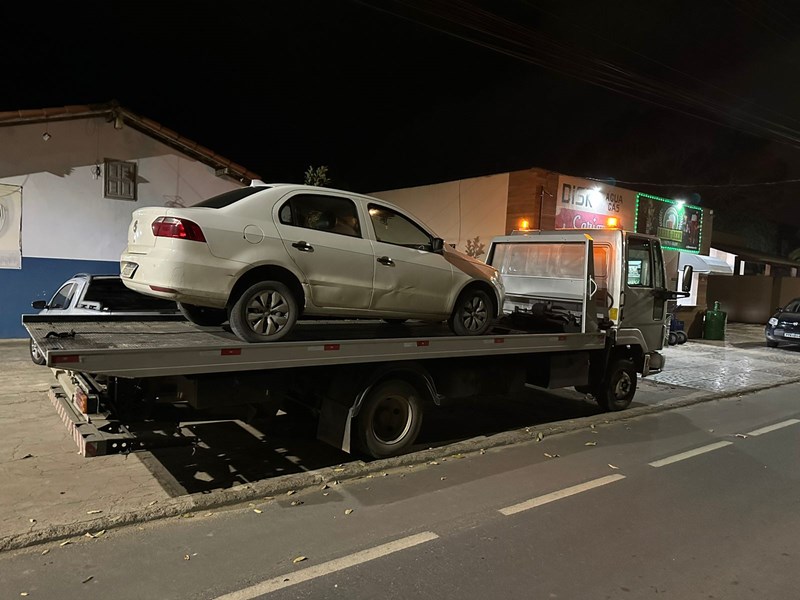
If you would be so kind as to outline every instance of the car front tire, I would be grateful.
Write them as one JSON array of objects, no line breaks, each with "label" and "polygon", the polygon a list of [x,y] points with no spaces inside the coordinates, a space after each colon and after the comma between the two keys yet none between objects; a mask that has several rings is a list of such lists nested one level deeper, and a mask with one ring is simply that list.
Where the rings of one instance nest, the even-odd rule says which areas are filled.
[{"label": "car front tire", "polygon": [[217,309],[188,304],[178,302],[178,308],[185,318],[194,324],[200,326],[221,326],[227,319],[227,312],[223,309]]},{"label": "car front tire", "polygon": [[235,335],[243,341],[257,343],[277,341],[289,333],[297,321],[299,311],[297,302],[289,289],[285,284],[275,281],[264,281],[256,284],[245,290],[232,307],[230,315],[230,326]]},{"label": "car front tire", "polygon": [[482,289],[474,288],[461,293],[457,301],[453,312],[448,322],[453,332],[460,336],[473,336],[486,334],[493,324],[493,305],[488,293]]},{"label": "car front tire", "polygon": [[38,365],[42,365],[46,364],[46,359],[44,355],[37,346],[32,339],[29,342],[29,346],[30,354],[32,362]]}]

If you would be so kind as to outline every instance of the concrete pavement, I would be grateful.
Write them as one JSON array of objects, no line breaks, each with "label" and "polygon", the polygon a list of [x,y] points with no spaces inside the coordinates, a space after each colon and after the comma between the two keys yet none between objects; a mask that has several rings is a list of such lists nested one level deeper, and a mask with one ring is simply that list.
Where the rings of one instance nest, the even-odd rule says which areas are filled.
[{"label": "concrete pavement", "polygon": [[0,357],[4,366],[0,378],[0,551],[95,534],[118,526],[167,517],[186,517],[199,511],[272,496],[312,486],[335,483],[349,478],[374,476],[399,466],[445,459],[459,453],[466,453],[588,427],[592,425],[800,381],[800,347],[765,348],[763,326],[728,324],[725,342],[695,341],[665,349],[667,371],[640,381],[633,407],[621,413],[597,413],[574,391],[562,390],[552,397],[576,408],[564,419],[461,440],[397,458],[365,463],[315,442],[311,434],[298,441],[293,433],[271,440],[243,425],[235,429],[248,440],[240,451],[252,457],[263,453],[264,469],[240,466],[233,450],[220,451],[213,442],[171,453],[150,452],[82,458],[45,393],[54,382],[50,369],[33,365],[28,356],[27,341],[0,341]]}]

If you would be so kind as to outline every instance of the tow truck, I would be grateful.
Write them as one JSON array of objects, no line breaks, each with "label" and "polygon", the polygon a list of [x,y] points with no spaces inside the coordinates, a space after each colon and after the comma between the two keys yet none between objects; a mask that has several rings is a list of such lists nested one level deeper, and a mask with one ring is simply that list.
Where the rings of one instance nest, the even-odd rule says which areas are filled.
[{"label": "tow truck", "polygon": [[183,440],[179,422],[154,424],[152,408],[164,402],[203,411],[245,405],[267,416],[302,405],[317,418],[317,438],[345,451],[380,459],[408,452],[419,433],[426,410],[477,396],[512,396],[530,387],[549,389],[571,387],[591,395],[605,411],[626,410],[635,395],[637,379],[664,369],[662,350],[667,334],[666,301],[689,293],[691,272],[684,273],[682,292],[667,290],[663,256],[658,238],[615,229],[517,232],[492,239],[485,260],[500,270],[506,289],[504,315],[487,336],[453,336],[443,324],[417,323],[396,324],[361,321],[302,321],[288,339],[271,343],[246,343],[220,328],[202,328],[185,321],[138,318],[55,317],[50,315],[22,315],[22,322],[57,379],[49,396],[85,457],[147,449]]}]

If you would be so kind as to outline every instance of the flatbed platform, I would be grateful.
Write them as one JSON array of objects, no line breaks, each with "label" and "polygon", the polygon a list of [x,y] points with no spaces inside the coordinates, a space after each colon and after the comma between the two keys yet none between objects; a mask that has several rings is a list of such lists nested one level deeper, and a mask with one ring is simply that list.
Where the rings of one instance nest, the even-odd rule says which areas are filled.
[{"label": "flatbed platform", "polygon": [[45,315],[23,315],[22,320],[31,337],[46,357],[48,366],[88,373],[135,378],[274,369],[281,368],[471,356],[602,349],[606,342],[606,333],[529,333],[498,327],[488,336],[454,336],[444,324],[414,323],[395,325],[372,321],[300,321],[288,337],[279,342],[256,344],[242,342],[234,334],[219,327],[199,327],[185,320],[157,319],[84,319],[72,317],[56,318]]}]

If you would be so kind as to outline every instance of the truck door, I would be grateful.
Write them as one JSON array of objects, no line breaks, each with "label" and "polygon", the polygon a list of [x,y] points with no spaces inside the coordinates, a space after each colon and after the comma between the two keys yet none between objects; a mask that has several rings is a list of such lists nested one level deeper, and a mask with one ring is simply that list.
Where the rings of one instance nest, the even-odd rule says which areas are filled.
[{"label": "truck door", "polygon": [[649,350],[659,349],[663,346],[665,307],[667,298],[663,260],[659,242],[655,239],[629,235],[626,245],[624,283],[624,304],[621,317],[620,327],[640,330]]}]

